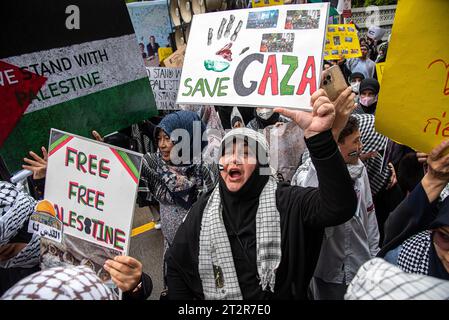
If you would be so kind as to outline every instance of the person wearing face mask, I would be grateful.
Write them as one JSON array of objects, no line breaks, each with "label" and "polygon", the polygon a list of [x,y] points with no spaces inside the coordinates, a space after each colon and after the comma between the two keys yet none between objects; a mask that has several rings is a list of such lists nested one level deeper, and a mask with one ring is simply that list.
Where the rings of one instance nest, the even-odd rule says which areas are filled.
[{"label": "person wearing face mask", "polygon": [[377,104],[378,94],[380,90],[380,86],[378,81],[373,78],[368,78],[363,80],[360,84],[359,91],[359,98],[358,102],[359,106],[354,110],[354,113],[362,114],[365,113],[371,114],[375,114]]},{"label": "person wearing face mask", "polygon": [[250,129],[257,130],[264,130],[267,126],[274,125],[278,123],[282,123],[289,122],[287,118],[280,116],[280,114],[273,111],[275,109],[259,107],[254,109],[254,118],[248,123],[246,127]]},{"label": "person wearing face mask", "polygon": [[354,72],[353,74],[352,72],[348,78],[348,81],[352,89],[352,93],[353,91],[356,95],[356,99],[358,97],[360,88],[360,84],[365,78],[363,74],[359,72]]}]

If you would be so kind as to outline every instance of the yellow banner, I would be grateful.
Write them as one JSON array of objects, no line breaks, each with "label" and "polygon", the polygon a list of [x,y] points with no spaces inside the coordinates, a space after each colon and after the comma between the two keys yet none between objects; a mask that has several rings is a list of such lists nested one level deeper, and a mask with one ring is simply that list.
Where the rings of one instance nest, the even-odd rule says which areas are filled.
[{"label": "yellow banner", "polygon": [[383,63],[376,63],[376,69],[378,82],[381,83],[382,81],[383,73],[385,65],[385,62],[381,62]]},{"label": "yellow banner", "polygon": [[[445,0],[434,0],[432,1],[399,1],[395,17],[388,53],[388,62],[385,66],[376,114],[376,129],[383,134],[400,143],[405,144],[417,150],[428,153],[443,140],[449,139],[449,47],[447,41],[449,37],[449,20],[447,16],[449,9],[449,2]],[[432,18],[422,20],[424,16]]]},{"label": "yellow banner", "polygon": [[345,58],[351,58],[360,57],[361,53],[359,41],[356,29],[354,25],[350,24],[332,24],[327,26],[326,41],[324,53],[324,60],[339,60],[341,56]]},{"label": "yellow banner", "polygon": [[284,4],[284,0],[252,0],[252,6],[253,8],[258,7],[273,6],[278,5],[282,5]]},{"label": "yellow banner", "polygon": [[163,61],[173,53],[173,51],[171,47],[161,47],[163,48],[159,48],[158,51],[159,61]]}]

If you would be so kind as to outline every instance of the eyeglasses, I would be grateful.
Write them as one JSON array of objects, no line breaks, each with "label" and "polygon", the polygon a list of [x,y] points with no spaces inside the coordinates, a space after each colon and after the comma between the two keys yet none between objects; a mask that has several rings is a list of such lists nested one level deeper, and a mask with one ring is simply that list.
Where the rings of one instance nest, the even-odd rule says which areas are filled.
[{"label": "eyeglasses", "polygon": [[438,230],[434,230],[433,233],[433,242],[441,249],[445,251],[449,251],[449,234],[442,232]]}]

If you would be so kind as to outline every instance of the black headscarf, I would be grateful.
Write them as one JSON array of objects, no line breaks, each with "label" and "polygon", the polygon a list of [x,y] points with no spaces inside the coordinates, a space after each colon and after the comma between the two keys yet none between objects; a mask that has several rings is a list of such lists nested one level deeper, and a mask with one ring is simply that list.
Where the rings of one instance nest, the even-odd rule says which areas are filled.
[{"label": "black headscarf", "polygon": [[255,218],[257,211],[259,201],[259,197],[264,187],[268,180],[269,175],[259,175],[259,167],[258,165],[241,189],[235,192],[230,192],[221,176],[219,178],[219,184],[220,196],[222,200],[224,220],[230,223],[232,229],[238,233],[249,225],[254,223],[255,228]]}]

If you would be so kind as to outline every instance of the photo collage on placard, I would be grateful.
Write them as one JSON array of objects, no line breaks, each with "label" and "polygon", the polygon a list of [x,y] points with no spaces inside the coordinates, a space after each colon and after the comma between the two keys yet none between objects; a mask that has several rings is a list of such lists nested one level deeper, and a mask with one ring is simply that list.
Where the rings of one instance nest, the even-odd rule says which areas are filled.
[{"label": "photo collage on placard", "polygon": [[44,238],[41,239],[41,268],[45,269],[53,267],[62,266],[75,265],[73,266],[82,265],[87,266],[95,272],[105,285],[109,287],[118,295],[118,288],[113,282],[110,275],[103,267],[104,264],[107,259],[114,259],[115,256],[123,254],[116,250],[103,247],[67,234],[64,234],[62,243],[58,243]]},{"label": "photo collage on placard", "polygon": [[[249,12],[247,17],[246,26],[244,26],[244,19],[238,19],[234,14],[230,14],[221,18],[221,20],[217,21],[216,26],[210,26],[208,30],[207,39],[207,46],[215,52],[216,59],[207,59],[203,62],[205,70],[216,72],[223,72],[229,68],[233,61],[233,56],[241,56],[251,48],[246,45],[238,43],[238,36],[242,27],[249,29],[279,29],[279,26],[285,30],[302,30],[315,29],[319,28],[320,16],[320,10],[287,10],[285,21],[279,21],[280,13],[278,9],[272,9],[270,10],[261,10]],[[263,53],[276,52],[293,52],[295,37],[294,32],[269,32],[261,34],[260,47],[258,51]],[[222,44],[217,46],[217,42]]]},{"label": "photo collage on placard", "polygon": [[[288,10],[285,21],[282,24],[285,30],[299,30],[316,29],[319,27],[320,15],[320,10]],[[291,32],[287,33],[266,33],[262,34],[260,49],[260,52],[293,52],[295,34]],[[267,11],[249,12],[247,28],[256,28],[260,29],[267,28],[273,28],[277,27],[278,14],[278,10],[269,10]]]},{"label": "photo collage on placard", "polygon": [[327,31],[324,54],[325,59],[331,60],[338,59],[342,56],[346,58],[356,57],[361,55],[359,42],[356,30],[353,26],[347,25],[332,25],[327,27]]}]

